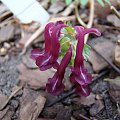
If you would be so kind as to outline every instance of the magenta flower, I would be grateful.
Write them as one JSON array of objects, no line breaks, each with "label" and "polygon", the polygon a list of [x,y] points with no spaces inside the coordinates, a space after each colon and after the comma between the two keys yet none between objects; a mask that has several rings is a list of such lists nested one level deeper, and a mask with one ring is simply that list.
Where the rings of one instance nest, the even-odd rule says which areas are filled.
[{"label": "magenta flower", "polygon": [[87,86],[83,85],[84,86],[80,85],[76,85],[76,93],[80,96],[85,96],[85,97],[89,95],[91,91],[89,87],[86,85]]},{"label": "magenta flower", "polygon": [[54,74],[53,78],[49,78],[48,81],[47,85],[46,86],[48,92],[53,95],[57,95],[63,91],[65,87],[62,81],[63,81],[65,70],[69,63],[72,56],[72,46],[70,46],[70,47],[65,55],[61,61],[60,65],[57,70],[58,71]]},{"label": "magenta flower", "polygon": [[[100,32],[97,29],[93,28],[85,29],[84,27],[80,26],[75,26],[74,29],[70,26],[65,25],[63,22],[59,21],[55,23],[48,23],[45,28],[44,36],[45,40],[45,49],[42,51],[38,50],[40,49],[35,49],[31,51],[31,58],[35,60],[37,65],[41,71],[43,71],[53,67],[53,68],[57,69],[56,73],[52,76],[54,77],[48,79],[48,84],[47,82],[46,87],[47,91],[53,95],[57,95],[61,93],[64,89],[65,87],[63,83],[64,76],[66,68],[67,67],[69,63],[73,63],[73,59],[74,61],[74,66],[71,67],[71,73],[70,78],[71,82],[75,85],[76,89],[76,93],[80,95],[81,96],[87,96],[90,94],[90,90],[88,86],[89,82],[90,84],[92,80],[92,76],[91,75],[84,66],[83,47],[84,49],[84,36],[89,33],[93,33],[99,36],[100,36]],[[72,49],[72,44],[74,41],[75,40],[74,37],[76,37],[77,41],[76,51],[75,60],[73,55],[72,57],[72,52],[75,52],[75,49]],[[60,55],[62,55],[63,59],[61,61],[60,66],[57,61],[59,56]],[[65,34],[63,31],[63,38],[61,38],[61,29],[64,28],[65,28]],[[67,48],[64,44],[69,42],[69,44],[65,44],[68,45],[70,44],[70,48],[67,50],[66,51]],[[62,51],[64,51],[62,52],[67,54],[63,55],[65,54],[58,54]],[[76,36],[75,36],[71,34],[71,30]],[[61,46],[60,44],[61,41]],[[62,46],[61,48],[59,47]]]},{"label": "magenta flower", "polygon": [[74,62],[74,67],[72,68],[72,72],[70,76],[70,80],[76,85],[76,91],[77,93],[85,95],[85,96],[89,94],[89,89],[88,91],[87,85],[92,81],[92,77],[90,73],[89,74],[86,68],[85,70],[84,63],[84,58],[82,53],[83,53],[84,42],[84,38],[85,34],[89,33],[93,33],[99,36],[102,34],[97,30],[98,29],[92,28],[86,29],[80,26],[76,26],[74,27],[77,33],[76,36],[76,38],[78,41],[76,49],[76,54]]},{"label": "magenta flower", "polygon": [[66,27],[66,25],[61,22],[54,23],[50,22],[52,23],[48,23],[45,28],[44,36],[45,40],[45,50],[43,51],[42,52],[37,49],[31,51],[31,59],[32,57],[35,61],[36,59],[36,64],[39,68],[42,71],[46,70],[52,67],[57,68],[59,66],[57,62],[57,61],[59,54],[60,44],[59,42],[60,32],[63,27]]}]

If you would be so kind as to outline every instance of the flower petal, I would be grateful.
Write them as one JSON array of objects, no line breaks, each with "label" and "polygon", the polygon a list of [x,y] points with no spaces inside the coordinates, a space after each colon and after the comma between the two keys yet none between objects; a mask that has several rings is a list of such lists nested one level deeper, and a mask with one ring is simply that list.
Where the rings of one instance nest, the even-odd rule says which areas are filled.
[{"label": "flower petal", "polygon": [[63,91],[65,86],[63,85],[62,81],[64,77],[65,71],[66,68],[69,63],[72,56],[72,46],[70,46],[70,47],[65,55],[61,61],[61,62],[57,70],[57,71],[53,77],[54,78],[50,78],[46,86],[47,87],[47,91],[53,95],[57,95]]},{"label": "flower petal", "polygon": [[45,56],[41,56],[37,57],[36,62],[37,67],[38,66],[41,71],[47,70],[48,69],[52,67],[52,63],[50,63],[50,60],[52,56],[51,57],[50,53],[46,53],[46,54],[43,55]]},{"label": "flower petal", "polygon": [[76,93],[81,96],[85,96],[85,97],[89,96],[91,91],[89,87],[87,86],[77,86],[76,89]]},{"label": "flower petal", "polygon": [[88,28],[84,30],[84,34],[92,33],[98,36],[102,36],[101,35],[100,31],[95,28]]},{"label": "flower petal", "polygon": [[44,52],[43,50],[42,52],[38,49],[35,49],[31,50],[31,58],[35,60],[38,58],[36,57],[43,56]]},{"label": "flower petal", "polygon": [[52,23],[48,23],[45,28],[44,34],[45,42],[45,51],[48,52],[50,51],[51,47],[51,33],[50,35],[51,31],[51,30],[54,25],[54,23],[50,22]]},{"label": "flower petal", "polygon": [[65,24],[58,24],[58,25],[54,27],[51,31],[51,36],[52,40],[51,43],[52,49],[51,47],[51,52],[54,57],[58,58],[60,46],[59,38],[60,36],[60,32],[63,27],[67,27],[66,26]]},{"label": "flower petal", "polygon": [[61,61],[61,63],[58,70],[59,74],[64,74],[65,70],[69,63],[72,56],[72,46],[71,44],[67,52]]},{"label": "flower petal", "polygon": [[81,64],[83,64],[84,58],[82,52],[83,52],[84,44],[84,28],[83,27],[75,26],[75,29],[77,33],[76,35],[76,39],[78,39],[78,41],[76,49],[76,55],[74,63],[74,67],[76,68],[80,67]]},{"label": "flower petal", "polygon": [[62,82],[62,80],[58,74],[57,71],[56,74],[52,77],[54,78],[49,78],[47,85],[46,83],[46,88],[49,93],[55,96],[59,94],[63,91],[65,87]]}]

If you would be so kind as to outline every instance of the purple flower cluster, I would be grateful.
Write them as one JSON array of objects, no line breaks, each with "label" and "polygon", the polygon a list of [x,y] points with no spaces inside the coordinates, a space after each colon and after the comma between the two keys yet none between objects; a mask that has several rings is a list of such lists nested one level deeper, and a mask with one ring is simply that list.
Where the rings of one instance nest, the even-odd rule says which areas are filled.
[{"label": "purple flower cluster", "polygon": [[[57,59],[58,61],[60,50],[60,40],[59,42],[60,37],[61,29],[67,27],[63,22],[59,21],[60,22],[52,23],[52,22],[47,24],[45,28],[44,36],[45,40],[45,50],[43,51],[41,51],[37,49],[32,50],[31,53],[31,58],[35,60],[37,65],[41,71],[43,71],[53,67],[53,68],[57,69],[57,70],[53,77],[48,79],[48,84],[47,82],[46,87],[47,91],[53,95],[57,95],[61,93],[64,89],[65,87],[63,83],[64,76],[66,68],[70,62],[72,55],[72,43],[66,53],[62,59],[60,64],[58,64]],[[76,86],[76,91],[79,95],[88,96],[90,92],[88,85],[91,82],[92,78],[92,77],[90,73],[89,74],[86,68],[85,70],[84,63],[83,51],[84,43],[84,38],[85,34],[89,33],[93,33],[99,36],[100,36],[100,32],[97,29],[93,28],[86,29],[80,26],[75,26],[74,28],[76,32],[77,45],[76,48],[76,55],[74,61],[74,66],[71,67],[71,72],[70,79],[72,83]]]}]

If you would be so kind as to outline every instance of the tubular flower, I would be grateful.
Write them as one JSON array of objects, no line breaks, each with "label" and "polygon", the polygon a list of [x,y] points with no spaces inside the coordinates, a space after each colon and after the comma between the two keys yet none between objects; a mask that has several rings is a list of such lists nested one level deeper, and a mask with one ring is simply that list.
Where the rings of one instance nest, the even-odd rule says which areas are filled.
[{"label": "tubular flower", "polygon": [[36,50],[32,50],[31,53],[31,59],[32,57],[35,61],[36,59],[36,64],[39,68],[42,71],[46,70],[52,67],[57,68],[59,66],[57,62],[58,56],[59,54],[60,44],[59,42],[60,32],[63,27],[66,27],[66,25],[59,21],[60,22],[54,23],[52,23],[52,22],[46,25],[44,34],[45,42],[45,50],[42,52],[37,49]]},{"label": "tubular flower", "polygon": [[47,90],[47,91],[53,95],[57,95],[63,91],[65,87],[63,83],[62,83],[64,76],[65,70],[69,63],[72,56],[72,46],[70,46],[70,47],[65,55],[61,61],[60,65],[57,70],[53,77],[48,79],[48,82],[46,86]]},{"label": "tubular flower", "polygon": [[84,58],[82,52],[83,52],[84,42],[84,38],[85,34],[92,33],[96,34],[96,35],[100,36],[100,32],[97,29],[93,28],[86,29],[80,26],[76,26],[74,27],[77,33],[76,36],[76,38],[78,41],[76,49],[76,54],[74,62],[74,67],[72,68],[72,72],[70,76],[70,80],[76,85],[76,91],[77,93],[85,96],[89,95],[90,91],[88,87],[87,89],[87,85],[91,82],[92,78],[91,74],[89,73],[88,72],[86,68],[85,70],[84,63]]}]

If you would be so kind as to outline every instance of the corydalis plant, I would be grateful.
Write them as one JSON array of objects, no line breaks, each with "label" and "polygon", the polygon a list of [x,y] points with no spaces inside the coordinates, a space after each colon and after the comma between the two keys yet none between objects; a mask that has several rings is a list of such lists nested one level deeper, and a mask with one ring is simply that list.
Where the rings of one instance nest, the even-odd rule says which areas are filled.
[{"label": "corydalis plant", "polygon": [[[88,84],[91,83],[92,79],[92,77],[91,75],[84,66],[84,60],[88,54],[88,52],[85,52],[86,48],[86,46],[84,46],[84,37],[86,34],[93,33],[97,35],[98,36],[100,36],[100,32],[97,29],[93,28],[85,29],[84,27],[80,26],[75,26],[73,27],[69,25],[67,25],[60,21],[59,21],[55,23],[48,23],[45,28],[44,36],[45,40],[45,49],[42,51],[35,49],[31,51],[31,58],[35,60],[37,65],[41,71],[43,71],[52,68],[52,67],[56,69],[57,70],[53,77],[48,79],[48,83],[46,84],[46,88],[49,93],[53,95],[57,95],[61,93],[64,89],[65,88],[63,80],[64,78],[65,71],[67,67],[71,69],[70,81],[75,85],[76,89],[76,93],[80,95],[87,96],[89,95],[90,91],[89,87],[88,89]],[[61,59],[60,63],[59,65],[58,60],[59,56]]]}]

